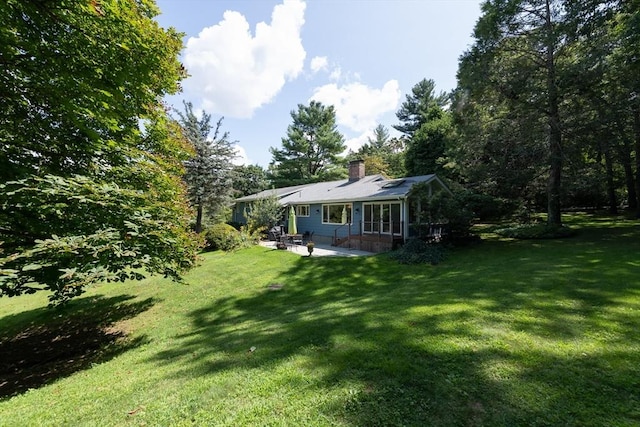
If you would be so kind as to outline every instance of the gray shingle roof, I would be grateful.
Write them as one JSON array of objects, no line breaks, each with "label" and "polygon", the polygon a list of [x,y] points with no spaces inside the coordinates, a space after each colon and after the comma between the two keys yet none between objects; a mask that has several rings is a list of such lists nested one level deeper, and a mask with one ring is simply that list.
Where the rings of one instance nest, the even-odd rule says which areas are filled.
[{"label": "gray shingle roof", "polygon": [[239,198],[234,201],[238,202],[244,202],[253,201],[259,199],[263,199],[275,195],[279,197],[284,197],[307,186],[312,184],[307,184],[303,185],[264,190],[264,191],[250,195]]},{"label": "gray shingle roof", "polygon": [[445,185],[433,174],[429,175],[417,176],[389,180],[380,175],[370,175],[356,181],[342,180],[316,183],[263,191],[263,192],[237,199],[236,202],[242,202],[251,201],[275,194],[280,197],[281,205],[300,204],[347,202],[374,200],[396,200],[406,197],[412,186],[417,183],[435,181],[446,189]]}]

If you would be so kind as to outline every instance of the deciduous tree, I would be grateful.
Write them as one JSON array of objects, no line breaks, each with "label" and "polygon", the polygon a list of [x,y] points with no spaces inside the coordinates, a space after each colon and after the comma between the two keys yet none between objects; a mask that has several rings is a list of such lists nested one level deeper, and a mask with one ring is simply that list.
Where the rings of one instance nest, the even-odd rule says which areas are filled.
[{"label": "deciduous tree", "polygon": [[197,242],[187,231],[188,208],[181,183],[182,161],[187,158],[188,149],[175,123],[169,119],[161,104],[162,96],[178,91],[178,81],[186,75],[177,58],[182,46],[181,35],[172,29],[162,30],[153,18],[159,11],[150,0],[92,1],[61,0],[57,1],[7,0],[0,5],[0,92],[4,107],[0,111],[0,257],[0,295],[12,296],[43,290],[51,291],[52,302],[61,302],[80,294],[87,285],[101,281],[143,277],[144,272],[165,274],[176,278],[195,261]]}]

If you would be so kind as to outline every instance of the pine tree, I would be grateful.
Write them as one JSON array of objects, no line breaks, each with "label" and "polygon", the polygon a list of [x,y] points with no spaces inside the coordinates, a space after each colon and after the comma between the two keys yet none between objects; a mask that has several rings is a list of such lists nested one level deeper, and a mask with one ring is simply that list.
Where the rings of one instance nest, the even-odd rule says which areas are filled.
[{"label": "pine tree", "polygon": [[309,106],[298,104],[298,110],[290,112],[293,122],[288,128],[287,137],[282,139],[282,149],[270,148],[273,158],[270,166],[272,182],[278,187],[339,178],[345,171],[340,162],[339,156],[345,149],[344,138],[337,130],[334,106],[326,106],[316,101],[311,101]]}]

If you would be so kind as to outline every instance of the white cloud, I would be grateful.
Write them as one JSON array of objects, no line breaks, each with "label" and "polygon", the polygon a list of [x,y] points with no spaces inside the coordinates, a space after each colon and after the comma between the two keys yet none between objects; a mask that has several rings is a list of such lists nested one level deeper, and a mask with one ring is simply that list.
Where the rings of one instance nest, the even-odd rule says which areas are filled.
[{"label": "white cloud", "polygon": [[316,73],[322,70],[326,70],[328,66],[328,61],[326,56],[322,57],[317,56],[311,59],[310,67],[313,73]]},{"label": "white cloud", "polygon": [[357,132],[364,132],[373,128],[377,125],[378,118],[386,113],[396,110],[401,96],[398,81],[390,80],[380,89],[371,88],[361,83],[350,83],[339,87],[334,83],[315,88],[311,100],[315,100],[327,105],[335,105],[337,123]]},{"label": "white cloud", "polygon": [[373,133],[370,129],[356,137],[345,140],[346,150],[341,154],[345,155],[349,153],[349,151],[357,152],[365,143],[368,143],[369,138],[373,138]]},{"label": "white cloud", "polygon": [[304,22],[305,3],[300,0],[284,0],[282,4],[275,6],[269,24],[261,22],[256,25],[254,37],[251,33],[249,24],[243,15],[235,11],[226,11],[218,24],[203,29],[197,37],[191,37],[187,42],[184,58],[184,62],[191,77],[184,81],[185,91],[202,96],[202,106],[206,111],[239,118],[250,118],[256,109],[272,101],[287,81],[294,79],[302,72],[306,55],[300,36],[300,32]]},{"label": "white cloud", "polygon": [[236,144],[234,147],[236,156],[232,161],[233,164],[237,166],[250,164],[250,161],[248,157],[245,149],[241,146]]},{"label": "white cloud", "polygon": [[338,66],[331,71],[329,78],[334,81],[338,81],[341,77],[342,75],[341,68]]}]

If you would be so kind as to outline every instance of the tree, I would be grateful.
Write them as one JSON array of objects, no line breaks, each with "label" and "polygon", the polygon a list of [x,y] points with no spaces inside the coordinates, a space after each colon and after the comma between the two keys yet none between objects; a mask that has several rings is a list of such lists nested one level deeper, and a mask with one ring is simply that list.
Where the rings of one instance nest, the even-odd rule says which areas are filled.
[{"label": "tree", "polygon": [[176,278],[196,261],[198,242],[187,231],[188,208],[180,180],[182,160],[187,158],[189,150],[175,122],[169,119],[160,101],[163,96],[178,90],[178,82],[186,73],[177,59],[182,46],[180,33],[160,28],[153,18],[158,12],[154,2],[143,0],[84,2],[65,0],[55,2],[10,0],[0,4],[0,83],[3,105],[0,111],[0,243],[0,295],[14,296],[48,289],[52,302],[63,302],[82,293],[86,286],[104,280],[141,279],[144,272],[164,274]]},{"label": "tree", "polygon": [[245,212],[245,216],[247,220],[247,224],[250,233],[255,233],[270,229],[275,225],[282,220],[284,211],[279,202],[279,197],[274,193],[273,195],[253,201]]},{"label": "tree", "polygon": [[563,103],[575,88],[576,79],[572,77],[576,58],[573,51],[582,37],[588,37],[587,31],[595,16],[605,7],[604,1],[589,0],[578,2],[554,0],[494,0],[483,3],[483,13],[474,30],[475,44],[462,58],[459,75],[462,89],[466,90],[472,98],[487,96],[491,98],[497,94],[505,109],[499,107],[498,111],[515,109],[528,123],[531,133],[542,136],[546,143],[547,186],[546,190],[548,225],[561,226],[561,186],[566,134],[562,113]]},{"label": "tree", "polygon": [[201,119],[197,118],[193,112],[192,103],[184,102],[185,112],[178,112],[185,136],[192,145],[196,154],[184,163],[186,171],[184,178],[187,188],[189,201],[196,211],[195,231],[199,234],[202,230],[203,215],[206,213],[209,217],[215,217],[226,205],[233,195],[232,174],[233,166],[232,161],[235,156],[235,150],[232,143],[229,139],[228,133],[220,133],[223,118],[218,119],[212,138],[210,138],[212,127],[210,123],[211,116],[203,112]]},{"label": "tree", "polygon": [[[640,219],[640,62],[638,55],[640,48],[640,2],[637,0],[613,2],[616,7],[612,6],[615,12],[609,21],[610,35],[615,42],[607,45],[611,47],[608,57],[605,81],[612,83],[608,87],[609,93],[613,94],[613,100],[618,107],[616,111],[624,121],[624,125],[629,129],[623,136],[620,153],[625,169],[629,198],[629,205],[636,208],[636,216]],[[635,187],[630,184],[634,174],[631,164],[631,151],[635,151]]]},{"label": "tree", "polygon": [[400,109],[396,114],[401,123],[393,127],[403,133],[406,138],[405,167],[408,175],[421,175],[435,173],[446,176],[446,172],[443,167],[445,151],[452,137],[453,129],[449,112],[444,109],[450,97],[444,93],[435,94],[435,83],[431,80],[424,79],[412,88],[412,94],[407,96]]},{"label": "tree", "polygon": [[349,161],[359,159],[364,160],[367,174],[381,174],[387,177],[395,178],[405,176],[406,172],[404,166],[404,144],[402,139],[396,138],[391,138],[389,131],[384,125],[380,124],[373,130],[373,138],[368,137],[368,142],[361,146],[357,153],[350,152],[346,159]]},{"label": "tree", "polygon": [[271,181],[278,187],[335,179],[346,174],[344,167],[341,163],[339,156],[345,149],[344,138],[337,130],[334,106],[326,106],[316,101],[311,101],[309,106],[298,104],[298,110],[290,112],[293,122],[288,128],[286,138],[282,138],[282,149],[276,149],[271,146],[272,161],[270,165]]},{"label": "tree", "polygon": [[270,184],[267,176],[267,172],[260,165],[241,165],[239,166],[235,166],[233,172],[234,176],[233,183],[233,187],[236,193],[235,196],[240,197],[257,193],[269,188]]},{"label": "tree", "polygon": [[406,99],[396,114],[400,124],[392,126],[410,139],[420,128],[429,119],[427,114],[429,110],[433,108],[442,109],[447,105],[449,97],[443,91],[439,94],[435,95],[435,82],[430,79],[424,79],[413,86],[411,95],[406,95]]}]

